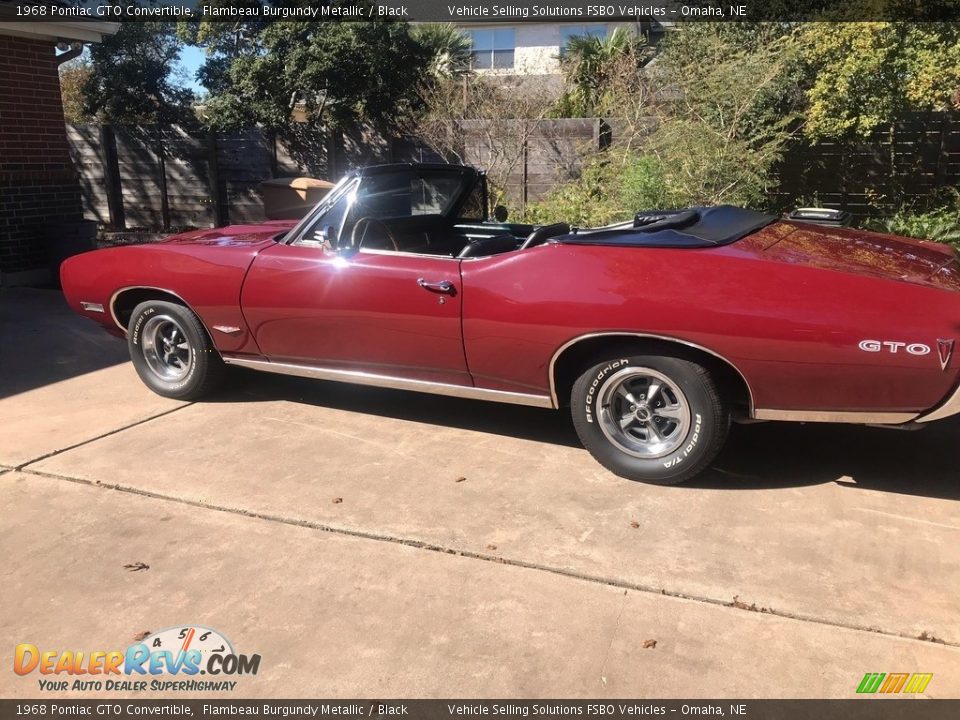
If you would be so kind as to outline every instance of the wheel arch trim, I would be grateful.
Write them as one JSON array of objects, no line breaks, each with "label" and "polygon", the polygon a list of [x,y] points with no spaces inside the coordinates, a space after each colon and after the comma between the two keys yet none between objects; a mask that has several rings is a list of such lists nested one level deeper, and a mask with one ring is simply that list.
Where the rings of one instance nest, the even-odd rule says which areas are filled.
[{"label": "wheel arch trim", "polygon": [[549,368],[549,385],[551,401],[555,409],[560,407],[556,383],[556,365],[561,356],[569,349],[581,342],[597,338],[612,337],[637,338],[667,342],[686,347],[703,352],[719,360],[736,372],[743,382],[747,390],[748,400],[748,410],[751,418],[755,417],[755,403],[753,390],[745,374],[733,363],[723,355],[699,344],[676,337],[632,331],[603,331],[583,334],[570,339],[558,348],[551,357]]},{"label": "wheel arch trim", "polygon": [[132,285],[122,287],[115,291],[111,296],[109,302],[109,311],[114,323],[126,334],[128,329],[120,322],[116,312],[116,300],[124,293],[133,290],[146,290],[155,291],[169,295],[177,299],[189,310],[195,315],[213,343],[214,336],[204,320],[180,294],[167,288],[155,286]]}]

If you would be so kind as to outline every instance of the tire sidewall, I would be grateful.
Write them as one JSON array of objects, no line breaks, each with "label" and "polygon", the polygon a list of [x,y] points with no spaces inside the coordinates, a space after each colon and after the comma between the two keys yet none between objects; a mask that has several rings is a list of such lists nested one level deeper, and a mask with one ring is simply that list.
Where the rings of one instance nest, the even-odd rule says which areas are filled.
[{"label": "tire sidewall", "polygon": [[[193,318],[188,315],[186,310],[176,305],[159,301],[149,301],[137,306],[131,318],[128,333],[128,346],[132,362],[142,381],[155,392],[162,395],[174,397],[189,394],[201,384],[205,366],[206,338],[199,335]],[[148,319],[161,314],[173,317],[186,336],[191,348],[191,363],[187,375],[177,381],[167,381],[157,376],[149,366],[143,354],[142,343],[142,330]]]},{"label": "tire sidewall", "polygon": [[[715,456],[717,434],[725,431],[720,425],[716,403],[709,384],[693,363],[673,357],[624,356],[592,366],[575,384],[571,397],[571,411],[577,431],[587,448],[601,464],[621,476],[653,483],[668,484],[681,481],[702,469]],[[674,382],[684,395],[689,407],[690,421],[683,441],[675,451],[657,458],[641,458],[633,456],[614,445],[602,430],[597,411],[597,401],[604,386],[612,376],[627,368],[647,368],[661,373]]]}]

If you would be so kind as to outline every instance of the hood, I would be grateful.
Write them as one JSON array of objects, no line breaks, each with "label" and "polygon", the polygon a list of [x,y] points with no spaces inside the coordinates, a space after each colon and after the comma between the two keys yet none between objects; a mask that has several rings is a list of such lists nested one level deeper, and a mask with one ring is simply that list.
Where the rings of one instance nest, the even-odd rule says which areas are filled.
[{"label": "hood", "polygon": [[239,225],[234,225],[218,228],[188,231],[164,239],[161,243],[168,243],[213,246],[237,246],[248,247],[252,244],[272,241],[286,233],[296,224],[297,220],[276,220],[257,224]]},{"label": "hood", "polygon": [[780,222],[763,233],[771,241],[764,249],[764,256],[782,262],[937,287],[952,290],[960,290],[960,265],[956,251],[948,245],[928,241],[847,228],[833,228],[800,223]]}]

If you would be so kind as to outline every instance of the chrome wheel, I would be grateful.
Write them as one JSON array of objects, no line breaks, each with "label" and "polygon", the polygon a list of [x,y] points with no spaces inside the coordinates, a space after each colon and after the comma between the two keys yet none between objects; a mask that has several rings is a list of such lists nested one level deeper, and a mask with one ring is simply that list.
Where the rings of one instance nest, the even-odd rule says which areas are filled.
[{"label": "chrome wheel", "polygon": [[174,318],[168,315],[158,315],[152,317],[145,323],[141,332],[141,352],[150,370],[158,377],[169,382],[177,382],[186,377],[190,370],[193,360],[193,350],[182,327]]},{"label": "chrome wheel", "polygon": [[678,386],[665,375],[649,368],[627,367],[606,379],[598,394],[596,412],[602,432],[610,442],[631,456],[648,459],[661,457],[676,451],[686,438],[691,416],[688,401]]}]

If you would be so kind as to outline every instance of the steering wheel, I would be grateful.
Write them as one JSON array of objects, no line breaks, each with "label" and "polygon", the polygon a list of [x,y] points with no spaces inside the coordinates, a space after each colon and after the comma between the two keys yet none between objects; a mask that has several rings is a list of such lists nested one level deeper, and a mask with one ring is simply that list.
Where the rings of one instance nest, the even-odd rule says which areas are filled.
[{"label": "steering wheel", "polygon": [[393,251],[400,252],[400,247],[394,235],[388,225],[378,219],[367,216],[359,219],[354,226],[351,236],[351,247],[360,249],[366,239],[369,228],[369,226],[374,225],[383,230],[383,234],[392,246]]},{"label": "steering wheel", "polygon": [[524,250],[543,243],[550,238],[558,235],[570,232],[570,225],[563,223],[555,223],[557,224],[546,225],[536,229],[526,238],[519,248],[519,250]]}]

